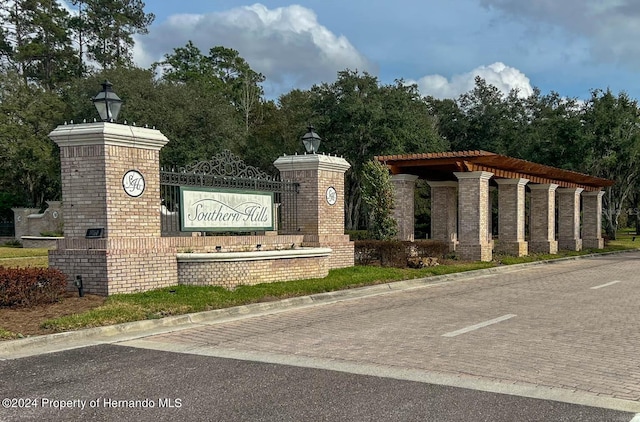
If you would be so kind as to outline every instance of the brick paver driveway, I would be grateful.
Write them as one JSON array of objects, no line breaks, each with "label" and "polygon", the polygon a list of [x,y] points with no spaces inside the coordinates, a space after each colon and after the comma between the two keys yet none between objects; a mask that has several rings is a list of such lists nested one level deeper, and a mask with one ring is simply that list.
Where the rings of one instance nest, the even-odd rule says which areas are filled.
[{"label": "brick paver driveway", "polygon": [[484,385],[489,390],[536,396],[536,391],[557,391],[560,397],[588,397],[640,402],[640,252],[634,252],[537,265],[514,271],[442,283],[418,288],[242,319],[158,335],[120,344],[222,356],[341,369],[383,374],[405,373],[404,378],[411,379],[413,374],[429,374],[432,381],[456,379],[471,386]]}]

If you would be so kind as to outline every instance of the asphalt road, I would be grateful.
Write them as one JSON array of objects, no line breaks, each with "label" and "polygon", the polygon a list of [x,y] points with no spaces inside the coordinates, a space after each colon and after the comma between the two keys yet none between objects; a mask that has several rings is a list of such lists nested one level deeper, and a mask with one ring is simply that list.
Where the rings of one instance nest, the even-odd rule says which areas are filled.
[{"label": "asphalt road", "polygon": [[634,417],[632,413],[414,382],[333,371],[149,350],[109,345],[102,345],[0,362],[0,397],[28,399],[32,408],[0,408],[0,421],[234,421],[428,421],[521,422],[532,421],[629,422]]}]

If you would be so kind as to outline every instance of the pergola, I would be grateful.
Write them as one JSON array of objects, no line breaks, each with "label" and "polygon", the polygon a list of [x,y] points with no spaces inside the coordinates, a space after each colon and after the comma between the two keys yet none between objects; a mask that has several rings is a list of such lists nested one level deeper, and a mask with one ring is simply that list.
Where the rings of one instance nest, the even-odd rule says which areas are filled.
[{"label": "pergola", "polygon": [[[413,192],[417,178],[425,179],[431,187],[431,200],[432,238],[444,241],[464,259],[491,261],[494,245],[490,230],[490,213],[489,185],[498,185],[498,200],[499,236],[496,251],[522,256],[532,252],[557,253],[558,249],[580,250],[584,248],[603,248],[604,244],[601,234],[602,188],[613,185],[613,181],[480,150],[380,156],[374,158],[388,166],[396,189],[396,207],[394,211],[399,227],[399,237],[404,240],[413,240],[414,218]],[[530,207],[529,240],[525,241],[525,187],[529,187]],[[556,201],[557,207],[558,231],[556,240]]]}]

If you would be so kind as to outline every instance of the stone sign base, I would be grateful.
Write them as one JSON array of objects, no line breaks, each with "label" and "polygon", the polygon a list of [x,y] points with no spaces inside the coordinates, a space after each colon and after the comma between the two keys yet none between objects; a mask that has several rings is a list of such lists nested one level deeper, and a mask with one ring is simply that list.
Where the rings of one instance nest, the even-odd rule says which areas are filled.
[{"label": "stone sign base", "polygon": [[147,238],[59,239],[56,249],[49,251],[49,267],[59,269],[68,275],[69,291],[75,290],[74,282],[77,274],[82,276],[84,293],[104,296],[121,293],[133,293],[182,284],[217,285],[234,288],[238,285],[325,277],[330,269],[353,264],[353,243],[348,241],[348,236],[340,236],[321,239],[324,245],[334,245],[336,249],[324,246],[309,248],[304,235],[268,235],[259,236],[212,236]]},{"label": "stone sign base", "polygon": [[287,250],[243,252],[221,253],[185,253],[177,254],[178,270],[178,283],[186,285],[213,285],[233,289],[242,285],[252,285],[277,281],[290,281],[311,278],[322,278],[328,276],[329,266],[328,257],[332,251],[328,248],[300,248]]}]

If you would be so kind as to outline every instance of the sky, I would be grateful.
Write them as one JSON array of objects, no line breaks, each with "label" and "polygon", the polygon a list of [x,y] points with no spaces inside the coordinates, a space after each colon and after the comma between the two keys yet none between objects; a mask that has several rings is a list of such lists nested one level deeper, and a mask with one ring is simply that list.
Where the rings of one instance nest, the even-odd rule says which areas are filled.
[{"label": "sky", "polygon": [[517,88],[522,96],[527,96],[537,87],[545,94],[554,91],[565,97],[587,99],[593,89],[610,89],[616,94],[624,90],[633,98],[640,99],[640,0],[312,0],[295,2],[263,0],[259,3],[236,0],[145,0],[145,11],[157,15],[148,34],[136,37],[134,60],[138,66],[147,67],[191,40],[206,55],[211,47],[220,45],[237,50],[253,69],[265,75],[264,89],[267,97],[275,98],[296,88],[308,89],[315,84],[335,82],[339,71],[347,69],[365,71],[378,77],[381,83],[390,84],[399,79],[418,85],[421,94],[442,98],[455,98],[473,88],[475,76],[480,76],[503,91]]}]

